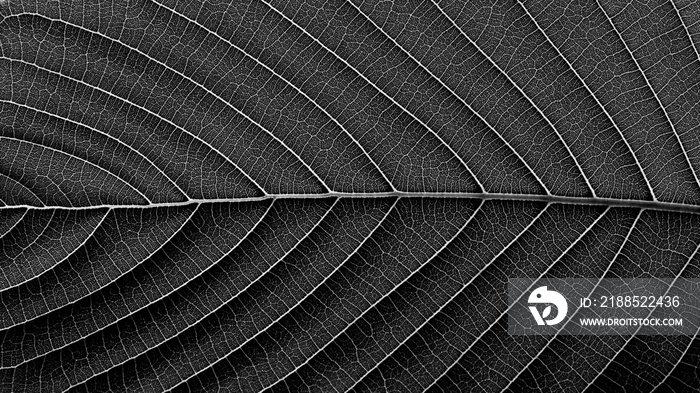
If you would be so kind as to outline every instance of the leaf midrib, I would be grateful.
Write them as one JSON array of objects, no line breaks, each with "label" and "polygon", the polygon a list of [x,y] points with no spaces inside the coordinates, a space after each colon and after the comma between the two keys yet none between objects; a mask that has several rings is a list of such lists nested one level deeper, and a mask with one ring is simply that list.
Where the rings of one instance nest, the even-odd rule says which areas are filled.
[{"label": "leaf midrib", "polygon": [[455,198],[493,200],[505,200],[584,205],[635,208],[677,212],[693,214],[700,214],[700,205],[694,205],[682,203],[645,200],[636,200],[613,198],[565,196],[528,194],[489,193],[467,192],[458,193],[440,192],[386,192],[364,193],[329,192],[327,193],[303,194],[268,194],[257,197],[225,198],[221,199],[191,199],[181,202],[168,202],[142,205],[122,204],[108,204],[72,207],[68,206],[50,206],[12,205],[0,206],[0,210],[4,209],[19,208],[42,210],[56,209],[77,210],[108,208],[138,208],[175,207],[209,203],[220,203],[251,202],[281,199],[313,199],[336,198],[436,198]]}]

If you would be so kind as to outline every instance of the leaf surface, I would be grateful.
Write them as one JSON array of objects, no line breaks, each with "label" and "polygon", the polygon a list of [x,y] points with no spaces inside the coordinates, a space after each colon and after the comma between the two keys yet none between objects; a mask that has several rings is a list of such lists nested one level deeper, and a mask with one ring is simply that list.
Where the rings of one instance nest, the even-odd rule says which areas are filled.
[{"label": "leaf surface", "polygon": [[7,391],[384,391],[652,391],[692,391],[700,385],[696,336],[512,336],[507,333],[508,277],[700,277],[700,9],[694,1],[425,1],[270,1],[204,2],[148,1],[39,2],[10,0],[0,4],[0,390]]}]

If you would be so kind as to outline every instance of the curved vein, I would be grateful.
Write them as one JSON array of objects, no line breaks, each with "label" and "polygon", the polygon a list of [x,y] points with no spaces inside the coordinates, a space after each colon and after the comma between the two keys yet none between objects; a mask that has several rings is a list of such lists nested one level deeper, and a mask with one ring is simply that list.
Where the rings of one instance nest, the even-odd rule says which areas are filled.
[{"label": "curved vein", "polygon": [[[683,352],[679,357],[678,360],[671,369],[667,372],[665,376],[658,385],[654,387],[651,391],[653,393],[659,390],[661,387],[678,367],[678,366],[682,361],[690,348],[692,347],[693,343],[700,332],[700,325],[694,335],[690,339],[688,345]],[[687,387],[692,389],[692,387],[686,384]],[[682,379],[680,382],[683,383]]]},{"label": "curved vein", "polygon": [[[685,23],[680,13],[680,11],[674,4],[673,0],[669,0],[677,15],[685,32],[688,37],[691,47],[692,47],[698,61],[700,63],[700,54],[689,31],[688,27]],[[681,122],[691,113],[691,110],[686,110],[682,117],[678,120]],[[699,84],[700,86],[700,81],[687,88],[687,90],[691,90],[696,89]],[[679,98],[681,98],[681,95],[678,95],[672,102],[670,105],[674,105]],[[692,107],[694,108],[697,103]],[[684,68],[688,66],[687,64]]]},{"label": "curved vein", "polygon": [[[333,343],[352,326],[353,326],[366,314],[377,307],[381,301],[387,298],[412,277],[419,272],[433,260],[459,236],[465,228],[480,211],[485,202],[483,199],[479,205],[465,222],[453,236],[445,242],[443,246],[437,250],[434,250],[433,255],[429,258],[420,266],[392,288],[391,290],[379,298],[359,315],[351,321],[340,331],[321,347],[312,354],[302,363],[270,385],[261,389],[265,390],[275,385],[281,383],[291,375],[296,373],[300,369],[311,361],[327,347]],[[351,387],[346,390],[351,390]]]},{"label": "curved vein", "polygon": [[[107,216],[112,210],[112,208],[108,208],[105,213],[90,233],[78,244],[74,247],[73,251],[67,254],[64,258],[57,262],[40,274],[15,284],[13,284],[5,288],[0,289],[0,294],[6,291],[24,284],[39,278],[55,268],[62,263],[67,260],[79,250],[93,237],[95,233],[101,226]],[[0,329],[0,331],[11,328],[12,326]]]},{"label": "curved vein", "polygon": [[[525,293],[529,292],[533,285],[552,269],[569,251],[572,248],[596,225],[605,214],[606,211],[598,216],[567,248],[560,254],[558,258],[549,265],[545,271],[541,273],[537,279],[533,281],[531,285],[511,304],[495,319],[493,323],[486,328],[469,346],[460,356],[453,361],[451,365],[448,365],[444,371],[430,384],[426,390],[433,386],[457,364],[471,349],[478,342],[509,312],[512,307],[516,305],[519,300]],[[458,295],[463,292],[466,287],[465,286],[451,299],[442,307],[444,307],[451,303],[456,297]],[[433,317],[438,314],[437,313],[433,315]]]},{"label": "curved vein", "polygon": [[1,234],[0,235],[0,240],[13,230],[16,226],[20,224],[21,220],[22,221],[29,211],[29,209],[24,209],[24,211],[21,217],[10,227],[4,232]]},{"label": "curved vein", "polygon": [[536,20],[522,2],[518,1],[518,2],[528,16],[537,28],[549,43],[557,52],[560,57],[565,61],[569,68],[581,82],[590,95],[595,101],[609,119],[611,123],[620,136],[625,145],[632,155],[635,162],[641,173],[654,201],[657,201],[657,198],[647,176],[638,159],[636,154],[631,147],[620,129],[607,110],[588,86],[584,80],[568,60],[540,26]]},{"label": "curved vein", "polygon": [[67,118],[60,117],[59,115],[49,112],[27,105],[18,103],[11,101],[0,99],[0,102],[4,102],[38,112],[65,122],[71,123],[81,127],[85,127],[114,141],[140,156],[167,179],[185,198],[189,199],[189,196],[177,185],[175,181],[164,172],[149,159],[147,157],[131,146],[126,144],[118,139],[105,132],[85,124],[79,123]]},{"label": "curved vein", "polygon": [[467,35],[456,23],[453,19],[446,14],[438,4],[431,0],[431,1],[440,12],[444,16],[450,21],[453,26],[457,28],[461,35],[465,37],[501,74],[505,76],[508,80],[532,106],[548,124],[554,132],[573,160],[581,174],[581,175],[594,198],[597,197],[595,191],[584,172],[576,157],[572,152],[560,133],[549,119],[524,91],[520,86],[516,84],[504,70],[482,50],[480,46]]},{"label": "curved vein", "polygon": [[[392,182],[386,176],[378,165],[371,157],[364,148],[343,125],[327,112],[327,110],[312,99],[296,85],[279,74],[270,67],[255,57],[249,54],[245,49],[238,46],[232,42],[221,37],[217,32],[210,30],[195,20],[193,20],[173,9],[171,9],[164,5],[157,3],[156,0],[151,0],[156,4],[187,20],[213,35],[222,42],[226,43],[237,50],[263,67],[295,90],[325,114],[333,122],[339,126],[342,131],[349,136],[353,143],[358,146],[371,163],[377,170],[393,191],[397,191]],[[213,92],[209,93],[226,104],[230,105]],[[205,87],[201,86],[205,91],[210,92]],[[297,156],[300,161],[302,159]],[[297,154],[292,151],[293,154]]]},{"label": "curved vein", "polygon": [[[496,130],[488,121],[460,96],[412,55],[409,51],[405,49],[392,37],[382,29],[367,15],[351,1],[347,1],[379,31],[392,41],[392,43],[408,56],[415,63],[423,69],[431,78],[435,80],[453,96],[480,119],[518,158],[533,176],[548,195],[551,195],[550,191],[544,184],[540,178],[531,168],[524,159]],[[467,168],[467,164],[451,149],[451,147],[436,134],[443,144],[449,148],[450,150],[462,163]],[[481,184],[479,183],[482,190],[485,190]],[[470,171],[477,181],[476,176]]]},{"label": "curved vein", "polygon": [[[273,133],[245,113],[199,83],[183,73],[156,59],[144,53],[139,48],[128,46],[110,37],[82,26],[74,24],[64,20],[59,20],[48,18],[48,20],[60,22],[76,28],[104,38],[114,43],[134,51],[147,59],[156,63],[190,82],[228,107],[234,110],[256,126],[265,132],[288,151],[304,166],[308,169],[311,173],[329,192],[331,189],[311,168],[299,155]],[[176,126],[204,143],[211,149],[231,163],[248,178],[264,193],[267,192],[249,176],[246,172],[242,170],[221,152],[198,137],[181,127]],[[153,2],[157,5],[167,9],[154,1]],[[161,118],[158,114],[157,117]]]},{"label": "curved vein", "polygon": [[[609,366],[626,347],[632,339],[636,337],[636,333],[641,329],[642,325],[640,325],[635,331],[625,342],[612,358],[610,358],[606,365],[602,368],[600,373],[593,379],[589,383],[583,390],[584,392],[586,390],[595,383]],[[691,254],[684,265],[675,277],[671,283],[666,291],[664,293],[663,297],[669,292],[677,280],[682,274],[688,266],[700,249],[700,241],[695,249]],[[654,309],[652,309],[647,316],[648,317],[653,313]]]},{"label": "curved vein", "polygon": [[[572,314],[542,348],[514,377],[510,379],[510,382],[501,390],[505,391],[517,380],[522,373],[526,371],[535,360],[541,355],[572,320],[574,316],[580,309],[576,309]],[[621,244],[616,254],[608,264],[604,272],[600,276],[600,277],[589,293],[587,297],[589,297],[593,294],[607,274],[621,252],[627,242],[644,210],[641,208]],[[610,210],[610,206],[609,208],[601,215],[605,215]]]},{"label": "curved vein", "polygon": [[[28,322],[41,317],[61,308],[63,308],[76,303],[82,299],[91,295],[99,291],[108,285],[134,270],[136,268],[149,259],[156,253],[162,249],[165,245],[169,244],[172,239],[181,232],[184,226],[188,224],[194,215],[199,210],[200,204],[192,211],[185,221],[184,220],[179,229],[175,231],[166,239],[164,239],[161,245],[138,263],[133,266],[129,269],[123,272],[120,271],[120,275],[116,277],[108,283],[78,298],[68,302],[52,310],[48,310],[47,312],[41,313],[25,319],[24,321],[7,327],[4,329],[8,329]],[[48,272],[52,271],[57,267],[55,266],[33,279],[37,279],[42,276],[48,274]]]},{"label": "curved vein", "polygon": [[[131,357],[112,365],[101,372],[95,373],[91,376],[83,381],[75,385],[70,387],[70,389],[84,384],[100,375],[108,372],[112,369],[144,355],[149,352],[176,339],[210,315],[214,314],[218,310],[227,305],[244,293],[254,284],[258,282],[264,277],[288,255],[297,248],[299,244],[311,234],[324,220],[340,199],[336,198],[332,205],[326,211],[320,219],[316,222],[312,228],[308,231],[280,258],[254,280],[249,283],[240,291],[236,295],[232,297],[201,317],[189,326],[179,331],[174,335],[154,346],[149,348],[135,356]],[[212,366],[210,365],[200,372]],[[192,375],[200,373],[198,372]]]},{"label": "curved vein", "polygon": [[[55,215],[55,211],[52,211],[50,216],[40,232],[36,236],[31,242],[27,244],[27,246],[22,248],[21,252],[18,254],[23,254],[26,250],[36,243],[40,237],[41,238],[51,224],[53,220]],[[4,276],[8,283],[12,281],[6,276],[5,269],[1,269]],[[0,293],[4,291],[5,290],[0,290]],[[12,317],[10,314],[10,320]]]},{"label": "curved vein", "polygon": [[[173,123],[169,120],[153,112],[148,109],[119,96],[100,87],[91,85],[81,80],[76,79],[72,77],[20,59],[13,59],[2,56],[1,58],[5,58],[9,60],[36,67],[38,69],[72,81],[92,89],[97,90],[133,107],[141,110],[169,124],[175,128],[182,131],[209,148],[211,150],[233,166],[258,188],[263,194],[267,194],[264,188],[263,188],[234,162],[220,151],[193,133]],[[48,20],[58,22],[84,30],[93,34],[99,34],[59,19],[45,18]],[[137,49],[125,46],[119,42],[115,41],[108,37],[106,38],[131,50],[138,51]],[[236,109],[243,116],[252,121],[249,117]],[[146,55],[147,60],[154,60]],[[188,77],[182,75],[183,79]],[[253,123],[259,126],[256,122]],[[142,55],[144,53],[138,52]]]},{"label": "curved vein", "polygon": [[474,275],[468,282],[463,285],[461,289],[452,296],[418,327],[390,353],[382,360],[376,363],[374,367],[366,372],[364,376],[360,377],[353,386],[357,385],[369,375],[371,371],[382,365],[394,352],[400,348],[412,337],[417,333],[449,304],[478,278],[490,266],[524,234],[534,225],[551,204],[547,204],[515,237],[506,245],[502,248],[500,252],[497,254]]},{"label": "curved vein", "polygon": [[[275,203],[273,200],[258,220],[250,229],[228,252],[224,254],[216,261],[179,286],[174,288],[168,293],[163,295],[147,304],[137,308],[107,324],[98,329],[91,332],[85,336],[70,342],[64,341],[64,344],[32,358],[25,359],[12,367],[18,367],[30,361],[41,357],[45,357],[66,347],[76,342],[86,340],[87,338],[105,330],[112,326],[117,324],[121,321],[133,316],[133,315],[142,310],[150,307],[158,302],[168,298],[175,294],[179,290],[215,266],[232,252],[244,241],[251,235],[268,214]],[[210,314],[207,312],[200,320]],[[149,259],[145,257],[144,261]],[[116,282],[115,278],[112,282]]]},{"label": "curved vein", "polygon": [[327,52],[331,54],[359,76],[368,84],[385,97],[420,124],[422,127],[428,131],[457,158],[472,177],[481,190],[486,191],[471,170],[449,145],[448,145],[440,138],[436,132],[429,127],[421,120],[416,117],[413,113],[409,111],[372,82],[344,59],[329,48],[314,36],[309,33],[290,18],[277,9],[266,0],[260,0],[271,9],[310,38]]},{"label": "curved vein", "polygon": [[658,104],[670,126],[671,126],[672,132],[676,139],[683,153],[686,162],[695,180],[696,184],[700,188],[700,181],[691,163],[685,147],[684,147],[679,135],[664,106],[651,85],[644,71],[641,67],[633,53],[625,41],[612,20],[600,3],[599,0],[596,0],[596,3],[606,17],[611,26],[629,54],[641,74],[652,94]]},{"label": "curved vein", "polygon": [[356,254],[359,249],[371,238],[378,228],[380,228],[388,215],[393,211],[399,200],[398,197],[387,211],[382,218],[370,232],[358,245],[352,253],[351,253],[337,266],[318,284],[311,290],[306,293],[302,299],[297,302],[295,306],[283,313],[277,318],[267,325],[268,327],[260,330],[250,337],[227,354],[221,357],[216,361],[179,382],[168,390],[172,390],[190,380],[205,371],[211,368],[216,364],[225,359],[231,354],[242,347],[260,334],[264,332],[271,326],[296,309],[304,300],[310,296],[332,276],[333,276],[335,272],[342,268],[349,259]]},{"label": "curved vein", "polygon": [[[10,176],[0,172],[0,176],[5,178],[12,182],[12,183],[17,185],[28,192],[35,197],[37,201],[46,207],[46,203],[35,193],[28,187],[24,185]],[[7,205],[3,207],[15,207],[17,206],[13,206]]]},{"label": "curved vein", "polygon": [[[38,143],[7,136],[0,135],[0,139],[7,139],[27,144],[52,151],[53,152],[73,158],[106,173],[119,180],[137,193],[150,204],[154,203],[146,196],[119,175],[105,168],[103,168],[93,163],[71,153],[66,152],[47,146]],[[68,201],[71,199],[56,185],[59,191],[65,196]]]},{"label": "curved vein", "polygon": [[674,9],[687,35],[690,42],[690,44],[694,51],[699,62],[700,60],[700,55],[692,37],[687,26],[684,21],[680,13],[680,10],[676,7],[674,2],[672,1],[674,0],[669,0],[669,1]]}]

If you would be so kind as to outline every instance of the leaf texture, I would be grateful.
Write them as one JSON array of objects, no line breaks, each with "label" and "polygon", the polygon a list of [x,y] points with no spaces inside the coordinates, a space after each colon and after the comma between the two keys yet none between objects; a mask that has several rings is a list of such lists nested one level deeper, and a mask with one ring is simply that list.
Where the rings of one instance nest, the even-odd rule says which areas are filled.
[{"label": "leaf texture", "polygon": [[695,336],[509,336],[507,284],[512,277],[700,277],[700,7],[694,1],[359,1],[136,1],[44,2],[9,0],[0,3],[0,391],[6,391],[605,391],[698,391],[700,343]]}]

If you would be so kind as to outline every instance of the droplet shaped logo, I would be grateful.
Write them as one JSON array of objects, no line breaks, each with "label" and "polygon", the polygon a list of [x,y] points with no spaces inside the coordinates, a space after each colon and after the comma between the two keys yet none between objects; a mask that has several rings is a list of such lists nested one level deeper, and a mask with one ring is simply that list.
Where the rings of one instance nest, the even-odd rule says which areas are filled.
[{"label": "droplet shaped logo", "polygon": [[[528,299],[528,304],[548,304],[541,313],[541,315],[536,306],[528,306],[534,318],[538,325],[555,325],[564,320],[568,311],[568,306],[565,298],[559,292],[547,290],[547,286],[542,286],[535,289],[530,295]],[[552,312],[552,305],[556,306],[557,312],[555,318],[547,319]]]}]

